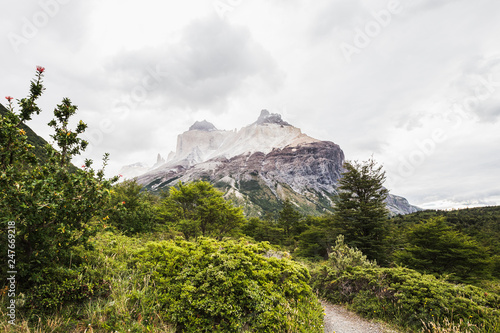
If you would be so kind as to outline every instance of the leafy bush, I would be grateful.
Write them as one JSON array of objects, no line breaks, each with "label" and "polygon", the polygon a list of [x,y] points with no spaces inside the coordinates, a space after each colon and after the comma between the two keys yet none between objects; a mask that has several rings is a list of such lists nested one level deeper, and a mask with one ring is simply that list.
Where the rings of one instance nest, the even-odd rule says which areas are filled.
[{"label": "leafy bush", "polygon": [[325,265],[313,273],[313,286],[319,291],[320,295],[335,303],[347,303],[353,309],[368,318],[379,318],[390,321],[402,326],[420,330],[426,322],[435,325],[450,323],[460,325],[475,325],[480,332],[497,332],[500,328],[500,296],[469,285],[455,285],[437,278],[431,275],[425,275],[407,268],[385,268],[349,267],[344,271],[338,271]]},{"label": "leafy bush", "polygon": [[342,271],[350,267],[354,267],[358,266],[367,268],[376,266],[376,262],[368,260],[366,256],[359,250],[355,248],[351,248],[344,243],[344,236],[340,234],[337,238],[335,246],[331,248],[331,252],[329,255],[328,263],[334,270],[338,271]]},{"label": "leafy bush", "polygon": [[[9,105],[7,112],[0,116],[0,237],[4,240],[7,224],[11,221],[15,222],[16,241],[15,245],[17,281],[22,289],[58,283],[54,275],[46,274],[47,270],[57,271],[58,267],[70,267],[75,258],[75,248],[79,246],[87,246],[89,238],[96,232],[96,228],[89,222],[107,199],[111,185],[117,178],[106,180],[104,176],[104,168],[97,171],[93,169],[91,160],[86,160],[82,168],[77,170],[71,163],[72,158],[86,149],[88,143],[78,137],[88,126],[80,120],[74,129],[69,128],[69,123],[78,108],[66,97],[54,110],[54,119],[47,124],[54,129],[53,139],[57,149],[48,144],[45,149],[48,160],[39,162],[32,152],[33,146],[28,143],[26,133],[20,126],[42,111],[35,103],[44,90],[43,83],[44,67],[37,67],[36,78],[32,80],[28,97],[18,100],[19,113],[15,111],[11,97],[8,97]],[[1,253],[7,253],[6,242],[0,242]],[[4,272],[0,272],[0,277],[5,281]],[[107,163],[108,154],[104,158],[104,167]]]},{"label": "leafy bush", "polygon": [[278,227],[274,221],[266,220],[262,220],[255,217],[249,218],[247,223],[242,226],[242,232],[246,235],[253,238],[256,242],[268,242],[272,244],[281,245],[284,243],[284,232],[283,228]]},{"label": "leafy bush", "polygon": [[152,231],[155,225],[155,213],[154,209],[155,197],[150,193],[142,191],[142,186],[138,184],[135,180],[127,180],[114,186],[111,191],[111,196],[108,208],[102,213],[104,222],[108,219],[110,224],[127,234],[132,234],[140,232],[148,232]]},{"label": "leafy bush", "polygon": [[184,184],[180,181],[176,187],[171,187],[168,193],[157,209],[158,218],[165,221],[168,226],[183,233],[186,239],[195,238],[199,236],[216,238],[220,240],[225,236],[234,235],[246,221],[241,208],[233,206],[231,202],[225,200],[222,193],[213,187],[210,183],[203,181],[196,181],[191,183]]},{"label": "leafy bush", "polygon": [[305,229],[298,237],[299,240],[297,249],[294,252],[294,256],[316,260],[324,260],[328,258],[328,254],[332,245],[334,244],[340,232],[333,219],[332,215],[327,214],[320,217],[316,216],[308,216],[304,219]]},{"label": "leafy bush", "polygon": [[27,295],[25,305],[32,310],[33,313],[52,312],[56,309],[60,308],[63,304],[76,303],[93,298],[106,297],[110,294],[110,282],[99,277],[99,271],[86,272],[82,265],[79,269],[71,269],[60,267],[47,269],[42,272],[51,278],[46,278],[44,282],[33,286]]},{"label": "leafy bush", "polygon": [[151,279],[153,286],[150,303],[159,301],[165,320],[176,324],[179,332],[238,332],[247,331],[270,332],[322,332],[322,309],[307,282],[310,278],[309,272],[305,267],[286,258],[280,259],[274,257],[270,247],[265,244],[255,245],[233,241],[218,242],[212,239],[202,238],[196,243],[188,242],[179,238],[174,241],[151,243],[137,255],[136,266],[143,274],[145,280]]}]

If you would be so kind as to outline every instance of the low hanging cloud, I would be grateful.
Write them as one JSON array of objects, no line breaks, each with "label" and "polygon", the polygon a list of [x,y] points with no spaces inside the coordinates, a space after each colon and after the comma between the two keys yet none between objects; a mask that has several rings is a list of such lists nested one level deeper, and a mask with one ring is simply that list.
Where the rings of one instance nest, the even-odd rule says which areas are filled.
[{"label": "low hanging cloud", "polygon": [[187,26],[183,32],[179,42],[167,44],[161,47],[138,50],[119,55],[111,60],[107,70],[120,80],[115,80],[127,94],[138,82],[138,78],[142,78],[149,91],[149,97],[159,98],[162,104],[169,107],[179,107],[194,110],[199,108],[210,109],[217,114],[225,110],[227,99],[237,92],[245,80],[256,77],[271,89],[277,89],[282,81],[282,75],[276,62],[252,37],[248,29],[230,24],[214,16],[195,21]]}]

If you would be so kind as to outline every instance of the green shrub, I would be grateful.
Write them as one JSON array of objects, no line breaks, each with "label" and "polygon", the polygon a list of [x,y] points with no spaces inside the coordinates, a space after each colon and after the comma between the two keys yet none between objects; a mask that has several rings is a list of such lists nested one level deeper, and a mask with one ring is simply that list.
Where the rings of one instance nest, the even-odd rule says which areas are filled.
[{"label": "green shrub", "polygon": [[220,240],[226,236],[233,236],[238,233],[240,228],[246,221],[241,208],[235,206],[230,202],[224,199],[224,194],[213,187],[210,183],[203,181],[196,181],[191,183],[185,184],[179,182],[176,187],[171,187],[168,193],[157,208],[156,212],[159,221],[163,221],[170,229],[179,231],[183,233],[186,239],[195,238],[199,236],[216,238]]},{"label": "green shrub", "polygon": [[443,323],[447,321],[458,324],[462,323],[475,325],[483,332],[497,332],[500,328],[500,296],[469,285],[456,285],[437,278],[431,275],[425,275],[407,268],[385,268],[349,267],[344,271],[338,271],[325,265],[313,273],[313,285],[325,299],[338,303],[346,303],[353,309],[368,318],[380,318],[384,320],[393,322],[401,326],[420,330],[425,323]]},{"label": "green shrub", "polygon": [[129,235],[141,232],[151,232],[155,226],[155,217],[154,206],[156,198],[150,193],[142,191],[143,187],[134,180],[127,180],[114,186],[111,191],[111,197],[107,208],[101,213],[104,222],[109,219],[109,223],[117,229]]},{"label": "green shrub", "polygon": [[148,244],[146,248],[138,253],[135,265],[144,275],[143,280],[150,278],[153,286],[150,303],[159,301],[165,320],[177,325],[178,330],[184,332],[238,332],[247,331],[270,332],[322,332],[322,308],[308,283],[310,276],[308,271],[305,267],[286,258],[278,259],[267,244],[254,245],[243,242],[229,241],[222,242],[202,237],[196,244],[181,239]]},{"label": "green shrub", "polygon": [[95,271],[89,271],[88,273],[83,265],[76,269],[72,269],[60,267],[50,268],[43,270],[45,277],[43,282],[35,285],[30,289],[26,296],[26,301],[24,305],[34,313],[53,313],[54,310],[59,309],[63,306],[71,303],[76,304],[89,299],[103,297],[107,297],[110,292],[110,281],[101,278],[99,273]]},{"label": "green shrub", "polygon": [[335,246],[331,248],[331,252],[329,255],[328,263],[330,267],[337,271],[342,271],[350,267],[354,267],[358,266],[363,267],[376,267],[376,261],[372,261],[368,260],[366,256],[359,250],[355,248],[351,248],[344,243],[344,236],[340,234],[337,238]]}]

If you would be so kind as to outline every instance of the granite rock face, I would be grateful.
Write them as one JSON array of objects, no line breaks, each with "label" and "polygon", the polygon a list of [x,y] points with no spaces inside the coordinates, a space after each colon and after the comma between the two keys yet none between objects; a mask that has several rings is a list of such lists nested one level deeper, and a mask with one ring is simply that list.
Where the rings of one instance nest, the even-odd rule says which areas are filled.
[{"label": "granite rock face", "polygon": [[269,124],[276,124],[286,126],[291,126],[290,124],[282,120],[282,118],[280,114],[275,113],[271,113],[267,110],[265,109],[263,110],[262,110],[260,115],[256,123],[260,125],[268,123]]},{"label": "granite rock face", "polygon": [[187,182],[202,179],[210,182],[220,189],[226,192],[226,196],[234,200],[245,207],[247,214],[252,215],[260,215],[279,207],[281,201],[289,198],[302,210],[309,213],[331,211],[332,198],[335,193],[338,180],[341,174],[344,155],[339,146],[331,142],[325,141],[320,141],[274,149],[270,153],[256,152],[238,155],[231,158],[217,157],[190,167],[180,166],[147,173],[139,178],[139,182],[151,190],[155,191],[173,186],[179,181]]},{"label": "granite rock face", "polygon": [[216,131],[217,129],[213,124],[205,120],[201,121],[196,121],[189,129],[189,131],[195,130],[206,131]]},{"label": "granite rock face", "polygon": [[[266,121],[258,121],[238,131],[230,132],[216,130],[210,131],[191,130],[179,136],[177,150],[174,157],[161,166],[139,177],[137,181],[152,191],[159,191],[175,185],[180,181],[187,182],[198,180],[208,181],[224,192],[226,197],[244,208],[247,216],[260,216],[280,209],[282,201],[288,198],[303,212],[309,214],[319,214],[333,211],[333,200],[337,192],[338,181],[343,170],[344,154],[340,147],[333,142],[316,140],[301,133],[300,129],[283,122],[280,116],[273,115],[263,110],[259,119]],[[390,195],[386,202],[392,214],[405,214],[418,210],[403,198]]]}]

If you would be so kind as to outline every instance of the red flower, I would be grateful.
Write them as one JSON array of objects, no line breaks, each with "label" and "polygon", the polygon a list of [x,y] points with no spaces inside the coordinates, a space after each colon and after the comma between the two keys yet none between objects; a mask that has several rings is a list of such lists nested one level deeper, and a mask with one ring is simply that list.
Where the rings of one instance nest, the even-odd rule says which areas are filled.
[{"label": "red flower", "polygon": [[124,176],[120,174],[119,177],[123,177]]},{"label": "red flower", "polygon": [[5,98],[9,101],[7,102],[12,102],[10,101],[14,98],[10,96],[6,96]]},{"label": "red flower", "polygon": [[80,167],[84,168],[87,166],[83,165]]},{"label": "red flower", "polygon": [[122,204],[125,204],[125,201],[123,201]]},{"label": "red flower", "polygon": [[36,68],[37,72],[42,73],[45,71],[45,68],[41,66],[37,66]]}]

